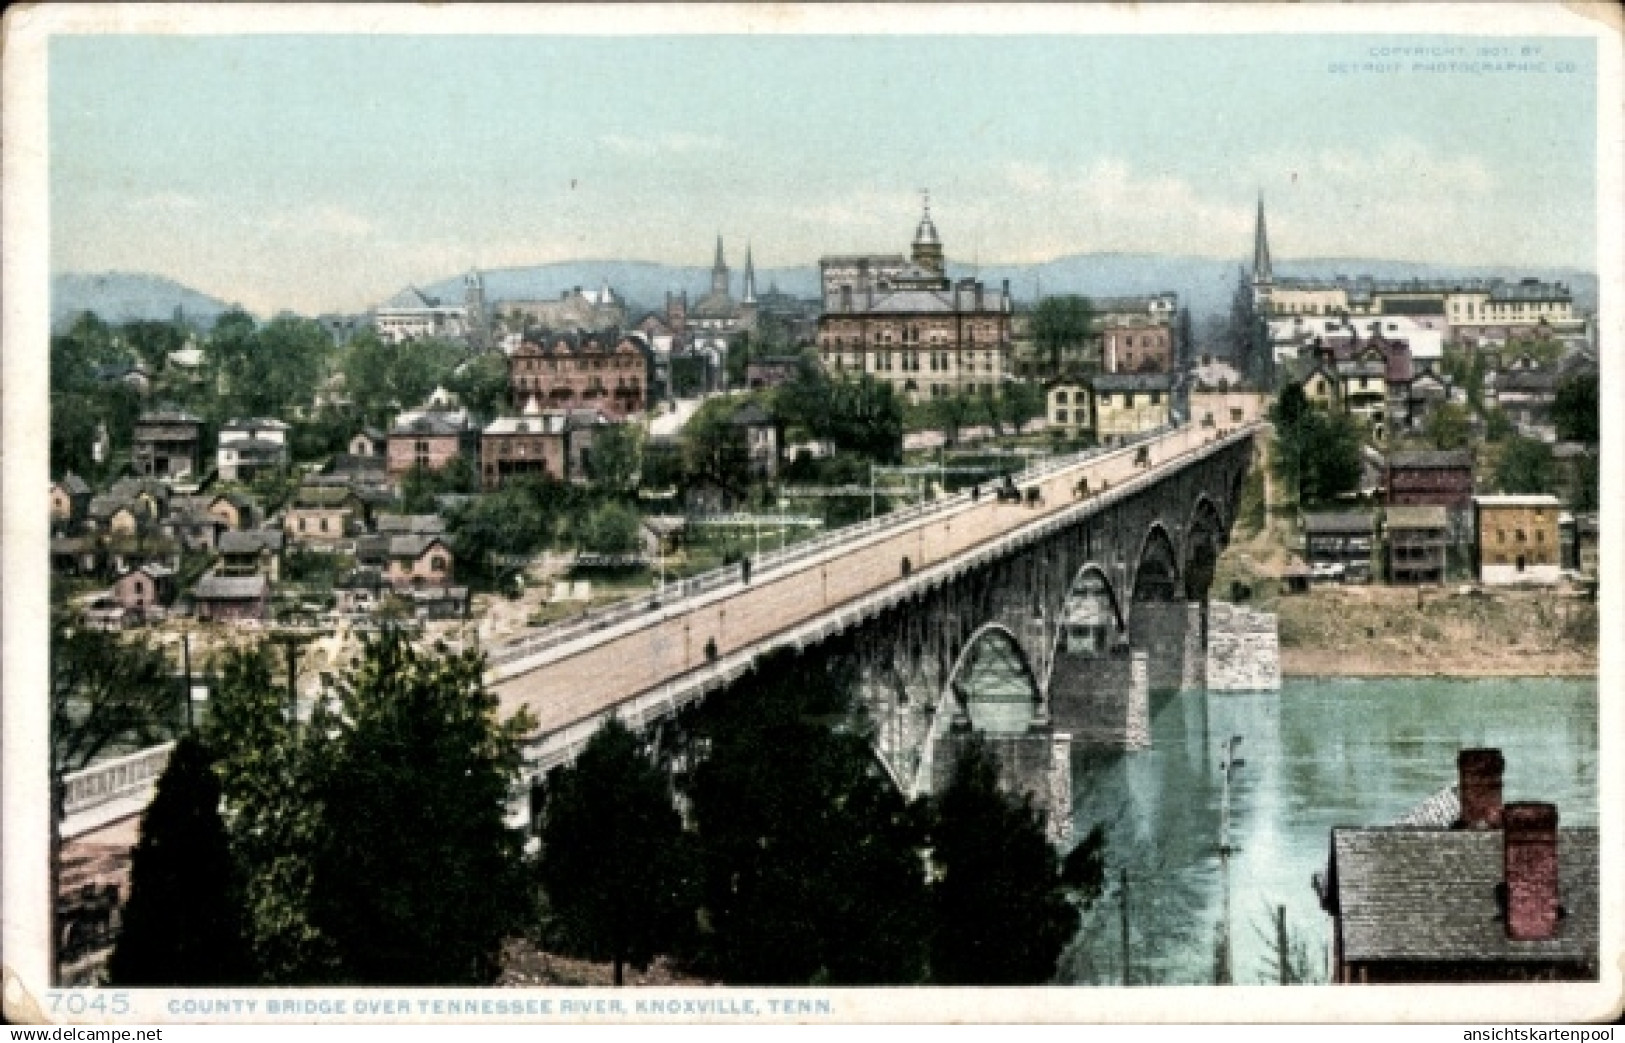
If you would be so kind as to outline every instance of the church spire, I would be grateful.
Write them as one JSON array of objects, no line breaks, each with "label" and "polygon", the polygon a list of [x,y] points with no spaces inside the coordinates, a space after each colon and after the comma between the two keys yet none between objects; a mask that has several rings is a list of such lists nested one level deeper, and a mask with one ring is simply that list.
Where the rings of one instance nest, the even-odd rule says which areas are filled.
[{"label": "church spire", "polygon": [[722,235],[718,234],[715,257],[712,274],[712,294],[719,297],[727,295],[729,290],[729,271],[724,260]]},{"label": "church spire", "polygon": [[939,276],[943,274],[945,268],[942,245],[930,213],[930,199],[928,190],[923,190],[923,212],[912,247],[912,262],[919,268]]},{"label": "church spire", "polygon": [[1263,196],[1261,191],[1259,195],[1255,234],[1255,242],[1252,279],[1255,285],[1269,285],[1272,281],[1272,270],[1266,228]]},{"label": "church spire", "polygon": [[751,246],[747,241],[747,252],[743,278],[742,297],[742,303],[749,304],[756,304],[756,289]]}]

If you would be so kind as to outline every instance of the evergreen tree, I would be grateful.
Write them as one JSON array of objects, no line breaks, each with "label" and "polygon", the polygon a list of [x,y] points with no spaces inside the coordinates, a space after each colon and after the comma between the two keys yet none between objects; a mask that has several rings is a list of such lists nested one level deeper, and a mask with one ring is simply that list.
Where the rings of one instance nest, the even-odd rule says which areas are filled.
[{"label": "evergreen tree", "polygon": [[120,937],[109,964],[110,983],[117,986],[208,986],[248,984],[253,978],[235,869],[220,812],[221,791],[208,750],[193,736],[179,740],[158,783],[155,797],[142,816],[141,835],[132,860],[130,897],[124,909]]},{"label": "evergreen tree", "polygon": [[562,769],[550,786],[544,811],[539,872],[556,941],[564,950],[614,962],[614,984],[622,985],[624,963],[643,968],[656,953],[671,952],[694,918],[690,848],[665,774],[643,754],[637,737],[613,717],[591,739],[573,766]]},{"label": "evergreen tree", "polygon": [[1542,494],[1550,492],[1554,481],[1554,459],[1550,446],[1538,440],[1519,436],[1508,440],[1505,444],[1496,467],[1496,479],[1501,491],[1507,494]]},{"label": "evergreen tree", "polygon": [[521,864],[522,835],[505,821],[519,766],[521,740],[535,725],[524,711],[499,723],[496,696],[483,686],[483,657],[473,650],[452,654],[441,645],[424,654],[392,631],[367,646],[361,662],[339,689],[339,712],[324,725],[331,731],[331,752],[317,767],[313,786],[321,823],[314,846],[310,920],[335,944],[338,980],[388,985],[486,985],[495,978],[501,942],[531,920]]},{"label": "evergreen tree", "polygon": [[[1000,792],[995,757],[978,738],[964,748],[955,766],[951,783],[936,801],[931,843],[938,876],[932,886],[934,922],[931,949],[931,980],[945,985],[1015,985],[1044,983],[1052,979],[1059,956],[1076,928],[1077,919],[1061,876],[1058,857],[1046,838],[1041,815],[1031,807],[1030,798],[1016,803]],[[1078,866],[1076,886],[1098,885],[1086,867]]]},{"label": "evergreen tree", "polygon": [[711,929],[702,953],[709,971],[732,982],[769,984],[907,984],[922,981],[928,920],[917,817],[877,767],[869,738],[856,730],[832,728],[830,721],[849,721],[852,678],[838,667],[839,656],[780,653],[764,657],[755,673],[706,706],[700,726],[711,747],[693,782],[694,813],[704,864],[704,913]]}]

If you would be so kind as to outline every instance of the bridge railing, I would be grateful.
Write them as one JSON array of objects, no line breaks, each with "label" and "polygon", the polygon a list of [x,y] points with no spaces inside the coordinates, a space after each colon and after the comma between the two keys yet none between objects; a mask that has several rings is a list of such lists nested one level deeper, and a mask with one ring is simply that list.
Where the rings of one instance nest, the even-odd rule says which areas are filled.
[{"label": "bridge railing", "polygon": [[[721,588],[743,582],[743,569],[737,562],[676,582],[649,597],[635,596],[551,625],[490,652],[487,661],[493,668],[551,649],[667,607],[680,606]],[[899,510],[831,530],[809,540],[752,557],[752,572],[755,577],[782,569],[829,550],[934,515],[954,510],[971,502],[971,495],[963,491],[934,500],[912,504]],[[1012,475],[1013,482],[1029,483],[1095,458],[1163,437],[1177,428],[1167,425],[1129,437],[1117,446],[1092,448],[1044,460]]]},{"label": "bridge railing", "polygon": [[166,767],[175,743],[168,742],[116,758],[110,759],[64,776],[64,814],[70,819],[126,797],[138,795],[153,786]]}]

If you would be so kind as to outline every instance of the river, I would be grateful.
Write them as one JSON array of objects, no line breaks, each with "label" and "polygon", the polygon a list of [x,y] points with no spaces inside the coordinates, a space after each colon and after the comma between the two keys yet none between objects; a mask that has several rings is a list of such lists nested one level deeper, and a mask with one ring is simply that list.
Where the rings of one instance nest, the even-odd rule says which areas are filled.
[{"label": "river", "polygon": [[1388,824],[1455,780],[1457,751],[1469,747],[1498,747],[1506,755],[1505,799],[1555,802],[1563,825],[1597,825],[1597,685],[1593,680],[1512,678],[1483,680],[1409,679],[1286,680],[1280,693],[1182,693],[1153,700],[1153,749],[1134,753],[1076,752],[1074,764],[1074,827],[1079,838],[1098,824],[1107,834],[1111,889],[1084,914],[1078,938],[1062,961],[1061,980],[1079,984],[1122,983],[1120,868],[1127,868],[1130,971],[1132,984],[1212,984],[1215,940],[1223,904],[1219,852],[1223,745],[1230,736],[1241,736],[1231,791],[1231,927],[1234,979],[1239,985],[1274,982],[1274,907],[1284,905],[1292,946],[1301,946],[1314,980],[1324,980],[1330,920],[1319,908],[1310,877],[1325,866],[1331,827]]}]

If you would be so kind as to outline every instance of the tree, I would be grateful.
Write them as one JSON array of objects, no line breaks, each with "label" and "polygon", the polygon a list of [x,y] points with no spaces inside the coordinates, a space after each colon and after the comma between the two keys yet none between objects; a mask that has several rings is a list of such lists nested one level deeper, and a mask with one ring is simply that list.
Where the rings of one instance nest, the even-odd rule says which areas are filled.
[{"label": "tree", "polygon": [[720,396],[706,400],[684,426],[681,434],[684,471],[689,480],[708,480],[734,493],[740,493],[751,485],[748,455],[744,450],[739,431],[732,423],[733,416],[745,402],[744,396]]},{"label": "tree", "polygon": [[[351,401],[369,422],[382,426],[393,412],[422,403],[438,386],[460,384],[477,395],[480,407],[490,407],[495,362],[484,362],[460,381],[453,373],[467,357],[466,348],[454,342],[433,338],[414,338],[397,344],[385,342],[369,329],[358,334],[348,345],[340,366]],[[506,392],[507,370],[504,362],[501,369],[502,390],[495,395],[497,411]],[[473,411],[476,404],[465,399],[464,404]]]},{"label": "tree", "polygon": [[933,424],[943,432],[946,446],[952,449],[957,443],[962,429],[973,414],[977,404],[971,397],[963,395],[952,395],[930,400],[929,407]]},{"label": "tree", "polygon": [[288,691],[273,678],[273,663],[263,647],[228,649],[221,667],[221,679],[201,734],[215,756],[233,854],[240,872],[248,933],[259,983],[275,985],[306,984],[330,980],[336,960],[332,941],[311,920],[309,912],[315,842],[324,827],[313,784],[317,767],[330,755],[325,714],[319,713],[308,728],[295,720]]},{"label": "tree", "polygon": [[1289,382],[1279,393],[1270,414],[1276,437],[1272,466],[1277,477],[1295,490],[1300,504],[1308,505],[1326,502],[1357,488],[1360,480],[1360,431],[1352,417],[1343,413],[1327,414],[1308,401],[1300,386]]},{"label": "tree", "polygon": [[831,440],[839,449],[868,457],[879,462],[893,463],[900,459],[903,428],[903,406],[890,385],[865,374],[858,377],[831,380],[813,365],[804,365],[797,379],[777,389],[772,400],[773,415],[788,430],[799,430],[814,438]]},{"label": "tree", "polygon": [[1090,336],[1093,310],[1088,299],[1078,295],[1053,295],[1040,299],[1033,314],[1032,331],[1035,343],[1041,354],[1047,358],[1051,375],[1058,375],[1061,371],[1065,353],[1083,348]]},{"label": "tree", "polygon": [[582,540],[583,549],[600,554],[625,554],[637,550],[640,542],[641,520],[635,509],[617,502],[607,502],[596,508],[588,518]]},{"label": "tree", "polygon": [[509,392],[509,368],[507,358],[499,353],[485,353],[474,356],[458,366],[444,382],[446,387],[457,395],[465,408],[478,417],[489,419],[502,413],[507,403]]},{"label": "tree", "polygon": [[1042,816],[1031,807],[1030,798],[1016,803],[999,791],[997,761],[979,737],[962,750],[949,786],[936,801],[930,852],[938,874],[932,886],[933,916],[931,974],[934,982],[952,985],[1038,985],[1052,979],[1058,958],[1076,928],[1077,916],[1068,901],[1056,854],[1045,836]]},{"label": "tree", "polygon": [[208,749],[190,734],[177,742],[151,802],[142,816],[140,838],[132,858],[130,896],[123,910],[120,936],[108,966],[110,983],[118,987],[143,986],[191,987],[250,984],[253,974],[236,873],[220,811],[221,792]]},{"label": "tree", "polygon": [[829,721],[847,719],[856,680],[838,658],[780,652],[763,657],[751,675],[705,705],[693,727],[710,746],[692,781],[693,814],[703,863],[703,911],[710,928],[701,954],[704,968],[731,982],[774,984],[908,984],[923,981],[928,920],[920,848],[923,838],[917,816],[878,768],[867,736],[856,730],[831,728]]},{"label": "tree", "polygon": [[1594,444],[1598,444],[1600,432],[1599,381],[1596,373],[1580,373],[1563,380],[1557,389],[1552,411],[1559,439]]},{"label": "tree", "polygon": [[1045,414],[1045,398],[1043,389],[1038,383],[1027,381],[1014,381],[1004,384],[998,398],[998,411],[1004,422],[1009,423],[1019,435],[1029,421]]},{"label": "tree", "polygon": [[696,896],[691,852],[665,773],[646,756],[636,736],[613,716],[590,740],[573,766],[562,769],[550,785],[544,809],[538,870],[557,938],[566,951],[613,961],[615,986],[622,985],[625,962],[643,969],[657,953],[670,952],[692,923]]},{"label": "tree", "polygon": [[1501,491],[1507,494],[1541,494],[1549,492],[1554,480],[1554,465],[1551,447],[1538,440],[1518,436],[1506,441],[1496,468],[1496,479]]},{"label": "tree", "polygon": [[338,691],[339,710],[329,722],[332,747],[313,783],[322,824],[314,845],[310,919],[334,943],[339,981],[388,985],[472,985],[494,981],[501,942],[530,918],[523,905],[522,836],[504,821],[520,764],[521,741],[535,726],[526,711],[499,722],[496,696],[483,685],[484,659],[478,652],[418,651],[395,631],[367,644],[360,665],[348,674]]},{"label": "tree", "polygon": [[1468,444],[1471,433],[1468,411],[1458,403],[1440,403],[1428,415],[1425,429],[1428,440],[1439,450],[1451,450],[1463,448]]},{"label": "tree", "polygon": [[637,488],[642,461],[644,439],[641,427],[631,423],[608,425],[596,432],[589,461],[589,474],[594,483],[607,492],[618,494],[631,494]]},{"label": "tree", "polygon": [[1502,442],[1514,434],[1516,429],[1505,411],[1498,407],[1488,407],[1483,412],[1485,423],[1485,434],[1488,441],[1495,443]]}]

